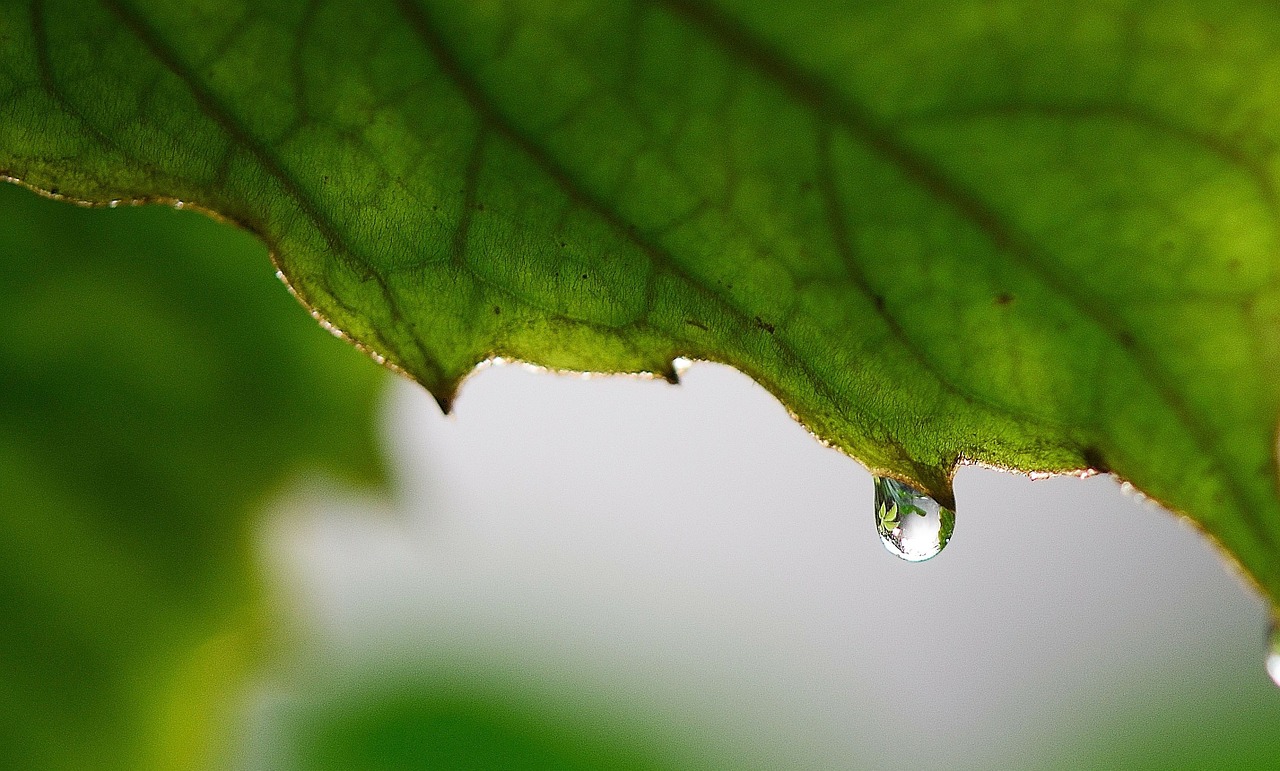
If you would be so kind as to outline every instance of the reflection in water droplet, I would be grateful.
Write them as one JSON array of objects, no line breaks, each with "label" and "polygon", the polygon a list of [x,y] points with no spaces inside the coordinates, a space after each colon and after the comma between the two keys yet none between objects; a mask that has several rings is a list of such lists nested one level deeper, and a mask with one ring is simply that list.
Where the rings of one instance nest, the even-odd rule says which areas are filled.
[{"label": "reflection in water droplet", "polygon": [[1265,665],[1268,674],[1276,685],[1280,687],[1280,623],[1273,620],[1269,631],[1267,653]]},{"label": "reflection in water droplet", "polygon": [[954,513],[923,493],[899,481],[885,477],[874,477],[877,531],[887,550],[904,560],[915,562],[927,560],[935,556],[945,547],[953,532],[955,517]]}]

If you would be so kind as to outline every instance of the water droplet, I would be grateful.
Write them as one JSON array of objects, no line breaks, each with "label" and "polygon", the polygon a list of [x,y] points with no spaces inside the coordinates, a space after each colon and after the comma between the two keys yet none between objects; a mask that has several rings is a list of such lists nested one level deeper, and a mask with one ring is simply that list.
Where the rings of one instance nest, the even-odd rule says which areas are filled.
[{"label": "water droplet", "polygon": [[1280,687],[1280,623],[1273,619],[1269,631],[1266,661],[1265,666],[1268,674],[1276,685]]},{"label": "water droplet", "polygon": [[927,495],[892,478],[874,477],[876,528],[886,549],[899,558],[912,562],[920,562],[934,557],[946,546],[953,532],[955,517],[954,512],[944,507]]}]

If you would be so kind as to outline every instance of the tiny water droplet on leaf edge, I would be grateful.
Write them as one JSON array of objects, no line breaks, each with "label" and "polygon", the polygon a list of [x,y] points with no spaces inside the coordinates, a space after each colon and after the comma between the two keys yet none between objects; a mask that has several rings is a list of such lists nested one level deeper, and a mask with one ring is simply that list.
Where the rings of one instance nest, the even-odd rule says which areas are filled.
[{"label": "tiny water droplet on leaf edge", "polygon": [[911,486],[892,478],[877,476],[873,479],[875,490],[874,511],[877,531],[882,543],[891,554],[909,562],[921,562],[933,558],[943,550],[951,538],[954,529],[955,513],[924,493]]}]

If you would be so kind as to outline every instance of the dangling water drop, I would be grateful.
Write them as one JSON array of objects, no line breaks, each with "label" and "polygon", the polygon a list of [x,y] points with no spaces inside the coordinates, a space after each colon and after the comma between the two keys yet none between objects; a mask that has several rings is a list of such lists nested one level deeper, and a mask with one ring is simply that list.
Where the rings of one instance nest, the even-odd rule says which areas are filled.
[{"label": "dangling water drop", "polygon": [[1268,674],[1276,685],[1280,687],[1280,621],[1273,620],[1269,629],[1266,661],[1265,666]]},{"label": "dangling water drop", "polygon": [[886,549],[899,558],[913,563],[927,560],[939,554],[950,539],[954,528],[955,514],[927,495],[892,478],[876,476],[874,480],[877,531]]}]

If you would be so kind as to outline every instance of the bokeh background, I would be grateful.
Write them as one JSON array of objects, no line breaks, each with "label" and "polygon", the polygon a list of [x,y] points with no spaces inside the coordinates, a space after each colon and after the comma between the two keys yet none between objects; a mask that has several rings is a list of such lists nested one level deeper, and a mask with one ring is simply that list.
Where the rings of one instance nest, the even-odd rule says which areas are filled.
[{"label": "bokeh background", "polygon": [[246,234],[193,213],[156,207],[89,211],[3,185],[0,192],[0,630],[0,767],[55,768],[1259,768],[1280,766],[1280,694],[1263,673],[1264,606],[1202,535],[1107,477],[1037,481],[976,467],[960,470],[956,535],[941,557],[915,566],[890,557],[874,536],[871,478],[857,463],[816,443],[764,390],[722,365],[694,363],[679,386],[631,378],[577,378],[496,365],[474,375],[449,418],[418,387],[390,376],[315,325],[274,277],[264,249]]}]

